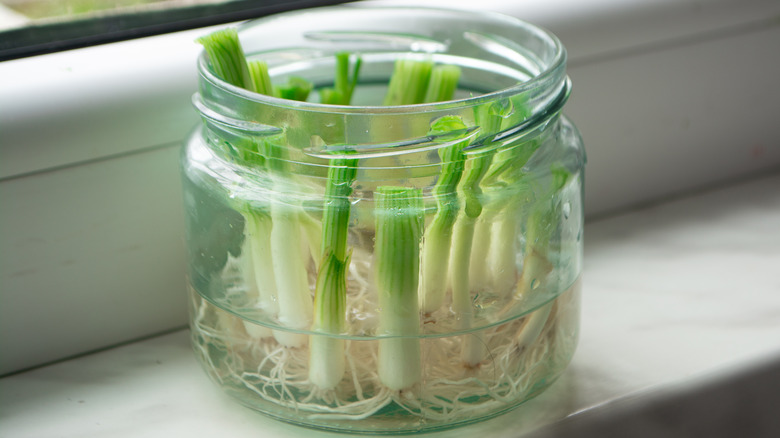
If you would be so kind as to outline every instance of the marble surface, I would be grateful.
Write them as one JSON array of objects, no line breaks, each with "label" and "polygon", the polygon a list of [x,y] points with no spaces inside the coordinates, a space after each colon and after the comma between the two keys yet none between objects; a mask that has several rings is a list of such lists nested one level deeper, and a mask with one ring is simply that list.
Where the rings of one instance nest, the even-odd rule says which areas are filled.
[{"label": "marble surface", "polygon": [[[581,344],[568,371],[547,391],[521,408],[492,420],[445,433],[449,437],[470,437],[488,433],[493,438],[512,437],[591,412],[608,412],[628,399],[637,404],[659,391],[703,387],[725,375],[735,375],[780,355],[780,208],[780,173],[588,223],[586,233]],[[189,347],[187,331],[180,331],[0,379],[0,437],[169,437],[174,436],[289,437],[332,437],[336,434],[307,430],[273,421],[236,404],[216,388],[199,368]]]}]

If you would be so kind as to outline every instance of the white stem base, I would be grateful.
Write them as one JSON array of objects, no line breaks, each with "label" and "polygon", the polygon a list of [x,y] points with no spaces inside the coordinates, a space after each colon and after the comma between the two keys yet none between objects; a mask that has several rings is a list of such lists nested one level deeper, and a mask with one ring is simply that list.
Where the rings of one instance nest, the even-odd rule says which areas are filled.
[{"label": "white stem base", "polygon": [[[308,283],[308,276],[301,247],[300,228],[294,212],[286,214],[275,207],[272,211],[273,223],[273,229],[271,235],[271,244],[274,275],[276,282],[278,309],[278,319],[281,324],[292,329],[306,329],[310,327],[313,310],[313,303]],[[300,347],[306,344],[306,336],[294,333],[276,330],[273,335],[281,344],[291,347]]]},{"label": "white stem base", "polygon": [[514,287],[517,281],[517,266],[516,262],[517,252],[517,220],[514,210],[514,206],[508,206],[502,213],[494,224],[492,229],[489,260],[491,284],[493,290],[499,295],[510,294]]},{"label": "white stem base", "polygon": [[325,390],[334,388],[341,380],[344,376],[346,367],[345,358],[345,340],[322,335],[315,335],[310,338],[309,346],[310,350],[309,371],[309,378],[314,385],[321,389]]},{"label": "white stem base", "polygon": [[272,336],[272,330],[266,327],[257,324],[253,324],[247,321],[242,321],[245,330],[250,337],[254,339],[261,339],[266,338]]},{"label": "white stem base", "polygon": [[530,347],[539,337],[549,317],[555,302],[553,301],[538,309],[531,314],[527,316],[525,321],[521,329],[515,339],[515,343],[520,351],[522,351]]},{"label": "white stem base", "polygon": [[420,341],[417,339],[409,339],[392,338],[379,340],[377,369],[380,381],[388,388],[392,390],[400,390],[408,388],[419,382],[422,378]]}]

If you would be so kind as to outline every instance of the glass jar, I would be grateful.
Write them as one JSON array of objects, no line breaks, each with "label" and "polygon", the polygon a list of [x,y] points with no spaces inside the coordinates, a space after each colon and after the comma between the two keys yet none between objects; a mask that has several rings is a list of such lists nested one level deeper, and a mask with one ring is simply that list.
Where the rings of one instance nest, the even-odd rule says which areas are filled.
[{"label": "glass jar", "polygon": [[[491,418],[539,394],[560,375],[572,357],[577,341],[582,250],[584,149],[577,130],[560,112],[570,92],[564,48],[554,36],[527,23],[501,15],[433,9],[331,7],[278,15],[241,25],[238,32],[248,58],[265,60],[274,83],[284,83],[292,74],[310,80],[317,89],[333,86],[335,54],[346,50],[363,61],[351,106],[295,101],[255,94],[217,79],[205,54],[199,59],[200,88],[193,101],[203,120],[184,148],[182,158],[188,249],[192,340],[197,356],[212,379],[241,403],[283,421],[321,429],[367,433],[409,433],[449,428]],[[427,104],[381,106],[395,61],[409,58],[459,66],[461,74],[454,100]],[[447,129],[431,129],[442,120],[452,122]]]}]

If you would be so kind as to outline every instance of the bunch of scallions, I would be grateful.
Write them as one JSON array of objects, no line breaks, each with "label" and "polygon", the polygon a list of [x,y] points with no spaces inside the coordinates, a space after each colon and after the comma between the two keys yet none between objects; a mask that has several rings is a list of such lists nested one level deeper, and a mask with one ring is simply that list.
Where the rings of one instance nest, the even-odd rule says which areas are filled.
[{"label": "bunch of scallions", "polygon": [[[373,278],[378,319],[376,331],[379,336],[373,371],[363,373],[379,383],[367,397],[349,349],[349,323],[348,288],[353,252],[348,243],[353,188],[360,166],[346,145],[329,162],[320,217],[313,217],[284,194],[300,188],[289,166],[288,140],[284,132],[231,144],[229,154],[241,164],[265,171],[272,192],[281,197],[264,203],[240,201],[233,206],[244,218],[245,234],[240,260],[247,293],[265,314],[272,315],[279,324],[273,329],[241,320],[250,338],[266,345],[265,360],[275,363],[264,376],[243,374],[243,382],[267,400],[295,399],[295,407],[320,414],[337,414],[347,418],[365,418],[393,401],[422,413],[424,402],[400,395],[422,385],[423,371],[420,332],[422,322],[433,323],[444,314],[452,316],[454,331],[468,332],[474,323],[473,293],[486,287],[512,298],[506,301],[516,303],[538,288],[552,268],[547,252],[559,207],[549,200],[571,177],[563,167],[554,167],[551,188],[530,202],[520,195],[489,203],[491,188],[511,186],[535,190],[522,180],[522,169],[541,144],[532,139],[520,148],[482,147],[472,152],[469,147],[480,134],[457,116],[445,116],[432,121],[428,137],[436,144],[441,166],[431,193],[437,208],[426,220],[421,189],[385,185],[374,189],[374,231]],[[294,76],[285,84],[273,86],[266,63],[246,58],[235,29],[223,29],[200,39],[214,74],[226,82],[251,92],[305,102],[314,88],[311,82]],[[397,59],[383,105],[405,105],[453,100],[461,72],[457,66],[436,64],[429,59]],[[486,333],[459,336],[459,362],[463,370],[478,369],[487,359],[509,369],[514,356],[533,345],[550,318],[553,305],[549,303],[517,323],[503,357],[487,350]],[[336,54],[334,87],[319,89],[319,103],[349,106],[360,74],[361,57],[344,52]],[[435,408],[424,412],[427,417],[447,419],[458,413],[458,396],[469,397],[492,389],[437,391],[448,383],[439,380],[417,394]],[[496,133],[524,114],[503,102],[478,107],[473,117],[483,133]],[[521,393],[519,382],[502,382],[505,392],[491,394],[496,403],[503,403]],[[335,389],[351,374],[355,388],[348,399]],[[517,248],[521,211],[526,211],[525,248]],[[308,259],[317,265],[313,292],[310,287]],[[522,273],[518,276],[515,259],[518,252],[525,254]],[[316,403],[316,396],[329,403]]]}]

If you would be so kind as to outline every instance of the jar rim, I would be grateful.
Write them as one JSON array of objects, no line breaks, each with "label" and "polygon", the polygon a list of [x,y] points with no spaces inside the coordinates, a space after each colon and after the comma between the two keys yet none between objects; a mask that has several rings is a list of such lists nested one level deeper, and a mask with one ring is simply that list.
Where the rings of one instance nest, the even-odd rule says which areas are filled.
[{"label": "jar rim", "polygon": [[[474,11],[462,9],[414,6],[394,6],[352,5],[328,6],[281,13],[243,23],[236,28],[240,34],[247,29],[283,18],[292,18],[321,10],[333,11],[344,10],[363,10],[378,13],[382,11],[399,11],[459,14],[474,16],[480,16],[484,19],[495,20],[510,24],[518,28],[531,32],[542,39],[554,49],[554,54],[550,62],[545,65],[543,69],[525,81],[493,91],[463,98],[439,102],[402,105],[342,105],[286,99],[258,93],[230,84],[214,74],[209,67],[206,53],[203,49],[198,58],[198,70],[201,77],[210,83],[237,97],[262,104],[290,110],[338,114],[407,114],[440,111],[455,107],[474,106],[520,94],[540,87],[554,79],[555,75],[565,66],[567,58],[566,50],[560,40],[552,33],[543,28],[517,18],[502,13],[486,11]],[[507,46],[505,50],[513,50]],[[567,82],[564,73],[563,80]]]}]

